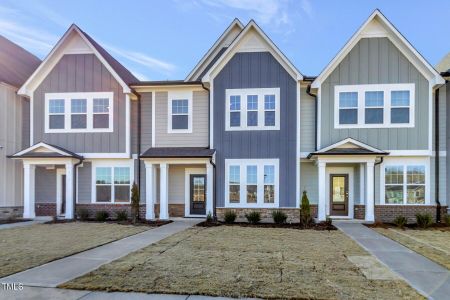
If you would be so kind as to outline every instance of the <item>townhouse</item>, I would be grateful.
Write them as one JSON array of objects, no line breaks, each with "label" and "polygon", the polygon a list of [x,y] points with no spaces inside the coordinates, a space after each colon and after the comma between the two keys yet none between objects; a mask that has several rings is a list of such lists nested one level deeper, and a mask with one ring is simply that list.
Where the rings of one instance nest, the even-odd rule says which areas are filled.
[{"label": "townhouse", "polygon": [[[41,215],[54,215],[72,219],[76,209],[117,211],[130,208],[131,184],[139,184],[142,214],[147,219],[176,217],[204,217],[209,214],[221,217],[230,208],[242,215],[251,210],[258,210],[267,218],[274,209],[283,209],[292,219],[297,216],[302,192],[306,191],[318,220],[323,220],[328,216],[341,218],[390,221],[399,214],[412,218],[418,212],[429,212],[435,217],[446,212],[448,195],[447,124],[447,96],[446,81],[417,51],[377,9],[317,77],[304,76],[278,48],[253,20],[245,25],[235,19],[183,81],[140,81],[87,34],[75,25],[71,26],[46,58],[23,83],[17,92],[30,114],[22,114],[21,125],[29,131],[20,148],[1,153],[22,166],[23,194],[0,196],[23,201],[23,217],[30,218]],[[18,205],[2,200],[4,212]]]}]

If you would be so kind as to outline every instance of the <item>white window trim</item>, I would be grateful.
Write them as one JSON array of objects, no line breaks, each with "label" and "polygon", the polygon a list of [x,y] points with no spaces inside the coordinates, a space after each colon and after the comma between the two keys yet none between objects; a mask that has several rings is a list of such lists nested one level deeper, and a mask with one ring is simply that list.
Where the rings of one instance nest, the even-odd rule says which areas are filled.
[{"label": "white window trim", "polygon": [[[75,133],[98,132],[113,132],[114,100],[114,92],[91,92],[87,93],[82,92],[78,93],[45,93],[45,133]],[[93,128],[93,98],[109,98],[109,128]],[[87,99],[87,109],[86,116],[87,114],[86,129],[71,129],[71,99]],[[53,99],[64,99],[65,106],[64,115],[64,129],[50,129],[49,124],[49,102]]]},{"label": "white window trim", "polygon": [[[415,83],[406,83],[404,84],[379,84],[357,85],[336,85],[334,91],[334,128],[337,129],[366,128],[410,128],[415,126]],[[358,120],[357,124],[339,124],[339,92],[358,92]],[[365,124],[365,92],[369,92],[372,91],[384,91],[383,124]],[[410,92],[409,123],[391,123],[391,91],[406,90]]]},{"label": "white window trim", "polygon": [[[226,100],[226,104],[225,130],[228,131],[267,130],[280,130],[280,88],[259,88],[255,89],[226,89],[225,94]],[[258,126],[247,126],[247,95],[258,95]],[[275,126],[264,126],[264,115],[265,111],[264,106],[264,95],[275,95]],[[240,114],[241,112],[240,126],[234,127],[230,126],[230,96],[241,96],[241,105]]]},{"label": "white window trim", "polygon": [[[116,204],[118,205],[123,204],[129,204],[131,200],[131,189],[134,182],[134,160],[105,160],[92,160],[91,171],[92,176],[91,187],[91,204],[97,204],[101,205]],[[130,201],[126,202],[115,202],[114,195],[114,167],[130,167]],[[96,169],[99,167],[106,167],[111,168],[112,183],[111,185],[112,189],[111,194],[111,202],[97,202],[96,195]]]},{"label": "white window trim", "polygon": [[[230,208],[270,208],[279,207],[279,159],[225,159],[225,207]],[[229,203],[229,170],[230,166],[240,166],[240,203]],[[275,188],[274,203],[264,203],[264,165],[272,165],[275,167],[274,182]],[[247,178],[246,173],[249,165],[257,165],[257,203],[246,203],[247,195],[247,191],[246,187],[247,183]]]},{"label": "white window trim", "polygon": [[[168,123],[167,132],[170,133],[192,133],[193,107],[192,100],[193,102],[193,91],[189,90],[182,90],[180,91],[168,91],[168,120],[167,125]],[[172,129],[172,100],[183,100],[188,99],[188,129]]]},{"label": "white window trim", "polygon": [[[431,179],[430,166],[430,157],[386,157],[380,167],[380,204],[388,206],[397,206],[402,205],[407,206],[430,205],[430,195],[431,191],[430,186]],[[407,196],[404,191],[404,200],[402,204],[391,204],[385,202],[385,168],[388,166],[403,166],[404,177],[406,174],[408,166],[425,166],[425,204],[417,204],[407,203]],[[407,183],[406,178],[404,178],[404,182],[402,185],[405,190]]]}]

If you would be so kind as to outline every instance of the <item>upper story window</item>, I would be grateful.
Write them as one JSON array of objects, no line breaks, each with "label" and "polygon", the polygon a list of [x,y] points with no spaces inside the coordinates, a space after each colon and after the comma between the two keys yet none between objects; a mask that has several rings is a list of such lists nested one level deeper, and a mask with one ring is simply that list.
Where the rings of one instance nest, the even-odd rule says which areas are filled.
[{"label": "upper story window", "polygon": [[45,94],[45,133],[66,133],[89,132],[113,132],[113,92],[94,92],[92,93],[49,93]]},{"label": "upper story window", "polygon": [[192,91],[169,91],[168,96],[168,133],[192,133]]},{"label": "upper story window", "polygon": [[279,130],[280,126],[280,88],[262,88],[260,89],[226,89],[226,117],[225,119],[227,131],[242,130]]},{"label": "upper story window", "polygon": [[361,85],[335,86],[335,103],[334,122],[335,128],[391,128],[414,127],[414,100],[415,84],[375,84],[371,85]]}]

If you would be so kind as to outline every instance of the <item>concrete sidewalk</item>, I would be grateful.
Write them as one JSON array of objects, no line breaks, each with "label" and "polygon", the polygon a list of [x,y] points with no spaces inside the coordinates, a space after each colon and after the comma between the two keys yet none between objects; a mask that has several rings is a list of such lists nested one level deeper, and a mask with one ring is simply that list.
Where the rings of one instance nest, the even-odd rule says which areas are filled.
[{"label": "concrete sidewalk", "polygon": [[340,221],[335,221],[334,225],[354,240],[365,249],[377,258],[394,272],[401,277],[422,294],[431,299],[449,299],[450,291],[450,273],[447,269],[394,241],[359,223]]},{"label": "concrete sidewalk", "polygon": [[94,270],[103,265],[156,242],[195,225],[204,219],[177,219],[172,223],[140,233],[111,243],[64,258],[21,272],[0,279],[0,283],[21,283],[25,286],[44,287],[54,287]]},{"label": "concrete sidewalk", "polygon": [[52,220],[52,217],[38,217],[33,220],[28,221],[18,222],[6,224],[1,224],[0,226],[0,230],[3,229],[8,229],[12,228],[21,227],[27,226],[35,224],[41,224]]}]

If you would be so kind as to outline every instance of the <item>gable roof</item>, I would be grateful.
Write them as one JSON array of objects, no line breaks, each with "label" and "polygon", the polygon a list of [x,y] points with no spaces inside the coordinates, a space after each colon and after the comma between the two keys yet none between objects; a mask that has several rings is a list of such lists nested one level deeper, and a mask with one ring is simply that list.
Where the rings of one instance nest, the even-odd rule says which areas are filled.
[{"label": "gable roof", "polygon": [[39,143],[18,152],[8,157],[15,159],[26,158],[73,158],[82,159],[83,157],[75,153],[60,147],[42,142]]},{"label": "gable roof", "polygon": [[272,41],[263,31],[256,23],[254,20],[251,20],[231,44],[217,60],[214,64],[202,78],[202,82],[209,82],[213,76],[213,74],[221,70],[224,66],[233,56],[238,51],[240,43],[244,41],[245,37],[251,32],[254,31],[258,37],[262,38],[262,41],[267,45],[268,49],[278,62],[280,62],[293,78],[297,80],[302,80],[303,76],[297,69]]},{"label": "gable roof", "polygon": [[380,37],[386,37],[404,54],[406,58],[414,64],[418,69],[433,85],[446,83],[440,75],[411,44],[378,9],[376,9],[350,39],[314,81],[311,86],[313,88],[319,88],[321,84],[339,64],[359,41],[361,38]]},{"label": "gable roof", "polygon": [[41,62],[41,60],[29,52],[6,38],[0,35],[0,81],[18,88],[23,85],[30,75],[34,72]]},{"label": "gable roof", "polygon": [[[79,28],[76,24],[72,24],[69,28],[40,65],[19,89],[18,93],[23,95],[30,96],[34,90],[57,63],[64,54],[78,54],[93,53],[105,66],[112,75],[119,83],[123,87],[124,93],[132,93],[129,84],[139,81],[136,77],[115,59],[93,39]],[[75,49],[65,49],[72,47]]]},{"label": "gable roof", "polygon": [[193,81],[200,80],[203,76],[215,62],[221,56],[231,43],[240,33],[243,30],[244,26],[239,19],[235,18],[232,22],[217,40],[189,74],[184,81]]},{"label": "gable roof", "polygon": [[327,147],[323,148],[319,151],[313,152],[308,155],[308,158],[311,158],[312,156],[325,155],[371,155],[384,156],[389,154],[389,153],[376,148],[356,140],[351,138],[347,138]]}]

